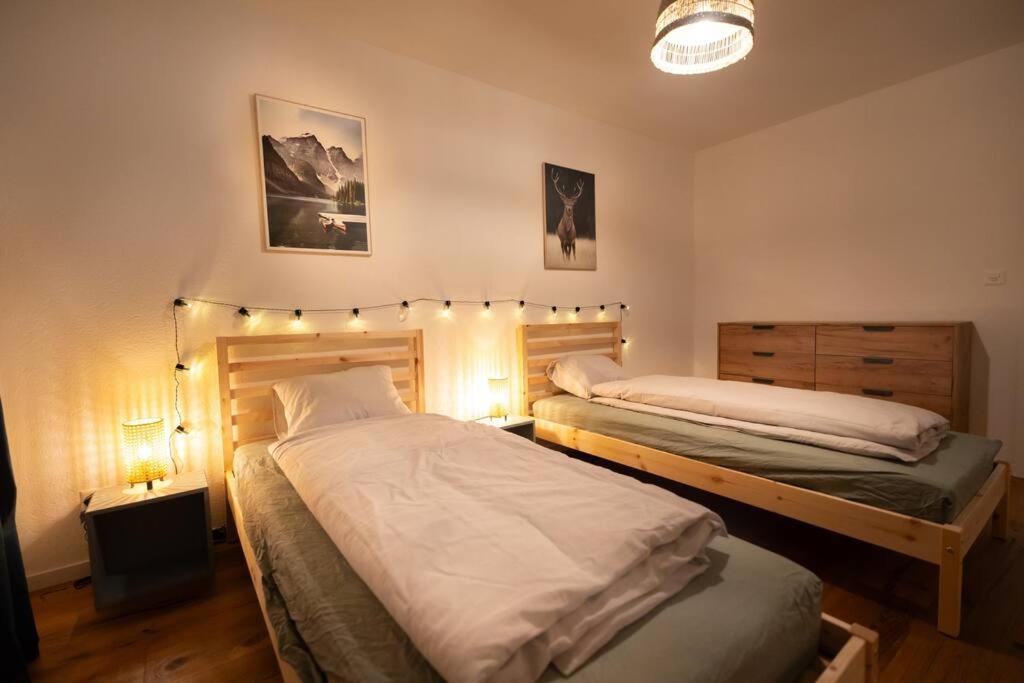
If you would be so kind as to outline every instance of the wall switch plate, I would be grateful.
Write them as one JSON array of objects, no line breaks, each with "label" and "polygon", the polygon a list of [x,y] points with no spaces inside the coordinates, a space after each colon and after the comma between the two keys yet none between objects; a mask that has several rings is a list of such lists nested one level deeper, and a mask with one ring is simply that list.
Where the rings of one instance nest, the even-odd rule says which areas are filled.
[{"label": "wall switch plate", "polygon": [[985,272],[984,279],[984,284],[988,286],[1006,285],[1006,270],[990,270]]}]

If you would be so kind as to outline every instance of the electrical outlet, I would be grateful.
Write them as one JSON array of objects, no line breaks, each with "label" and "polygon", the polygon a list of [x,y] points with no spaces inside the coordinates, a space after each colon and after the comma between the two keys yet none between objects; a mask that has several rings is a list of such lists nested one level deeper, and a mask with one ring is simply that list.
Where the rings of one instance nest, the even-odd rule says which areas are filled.
[{"label": "electrical outlet", "polygon": [[1006,285],[1006,270],[990,270],[985,272],[984,279],[984,284],[988,286]]}]

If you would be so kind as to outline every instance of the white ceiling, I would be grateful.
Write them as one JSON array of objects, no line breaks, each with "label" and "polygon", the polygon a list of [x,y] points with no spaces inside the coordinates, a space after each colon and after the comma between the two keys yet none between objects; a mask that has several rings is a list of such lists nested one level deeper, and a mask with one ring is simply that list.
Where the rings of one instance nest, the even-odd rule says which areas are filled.
[{"label": "white ceiling", "polygon": [[670,76],[657,71],[648,59],[659,0],[341,0],[346,34],[386,49],[599,120],[694,149],[709,146],[800,115],[1024,40],[1024,0],[756,0],[756,45],[747,60],[719,72],[701,76]]}]

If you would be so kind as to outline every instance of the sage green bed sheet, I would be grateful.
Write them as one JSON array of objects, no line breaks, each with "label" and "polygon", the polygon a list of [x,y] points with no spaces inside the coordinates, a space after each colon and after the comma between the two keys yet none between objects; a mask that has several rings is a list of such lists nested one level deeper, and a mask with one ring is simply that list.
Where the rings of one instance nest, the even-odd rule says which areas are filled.
[{"label": "sage green bed sheet", "polygon": [[964,433],[950,433],[935,452],[916,463],[905,463],[850,454],[814,446],[756,436],[725,428],[708,426],[680,419],[598,404],[566,393],[537,401],[533,407],[535,417],[681,455],[703,462],[751,474],[879,508],[939,523],[951,522],[981,487],[991,473],[1002,442]]},{"label": "sage green bed sheet", "polygon": [[[621,633],[589,662],[567,679],[550,667],[541,680],[589,683],[672,681],[678,683],[715,683],[731,681],[775,683],[794,680],[808,667],[816,654],[820,624],[821,583],[816,576],[786,559],[735,538],[718,538],[709,546],[710,568],[679,594]],[[266,450],[267,442],[240,447],[233,460],[247,533],[264,577],[264,589],[272,622],[279,639],[282,656],[308,681],[439,681],[439,677],[335,547]]]}]

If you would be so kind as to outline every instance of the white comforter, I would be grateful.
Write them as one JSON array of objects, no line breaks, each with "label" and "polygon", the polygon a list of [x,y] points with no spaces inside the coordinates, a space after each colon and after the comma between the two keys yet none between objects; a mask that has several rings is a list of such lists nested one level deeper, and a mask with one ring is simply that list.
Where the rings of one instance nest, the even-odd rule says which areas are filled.
[{"label": "white comforter", "polygon": [[949,429],[949,422],[938,414],[917,407],[852,395],[804,390],[704,378],[652,375],[596,384],[592,389],[596,402],[666,415],[780,439],[808,443],[855,454],[914,462],[933,452]]},{"label": "white comforter", "polygon": [[655,487],[574,460],[497,429],[434,415],[410,415],[356,421],[307,431],[270,446],[273,455],[321,526],[430,663],[449,681],[534,681],[552,661],[564,674],[575,670],[621,629],[670,597],[706,568],[705,546],[716,534],[725,534],[721,520],[707,509]]}]

